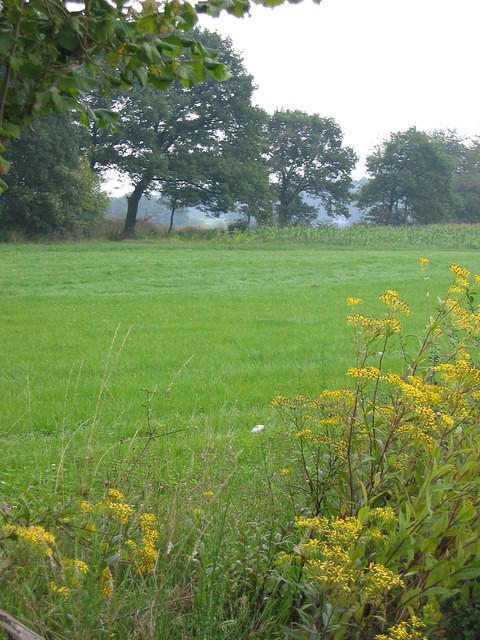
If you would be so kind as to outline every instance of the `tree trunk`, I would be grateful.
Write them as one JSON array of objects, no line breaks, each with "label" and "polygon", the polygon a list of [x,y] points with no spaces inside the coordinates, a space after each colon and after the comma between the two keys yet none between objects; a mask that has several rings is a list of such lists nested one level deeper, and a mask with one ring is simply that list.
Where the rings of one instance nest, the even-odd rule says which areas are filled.
[{"label": "tree trunk", "polygon": [[128,202],[126,218],[122,236],[125,238],[130,238],[134,237],[137,218],[138,206],[141,198],[151,181],[150,176],[146,176],[140,180],[135,187],[133,192],[127,198],[127,202]]},{"label": "tree trunk", "polygon": [[278,209],[278,226],[280,227],[284,227],[288,226],[289,220],[289,215],[288,204],[284,202],[280,201],[280,203]]},{"label": "tree trunk", "polygon": [[174,217],[177,205],[177,199],[175,198],[172,203],[170,215],[170,219],[169,226],[167,233],[167,237],[169,237],[173,228]]}]

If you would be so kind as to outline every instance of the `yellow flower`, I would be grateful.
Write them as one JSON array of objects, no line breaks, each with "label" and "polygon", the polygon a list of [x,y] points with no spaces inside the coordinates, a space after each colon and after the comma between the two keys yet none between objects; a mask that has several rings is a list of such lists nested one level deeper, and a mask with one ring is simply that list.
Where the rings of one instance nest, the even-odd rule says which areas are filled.
[{"label": "yellow flower", "polygon": [[375,640],[427,640],[426,636],[418,630],[425,626],[421,620],[415,616],[412,616],[410,620],[401,622],[390,628],[388,635],[384,634],[378,634],[375,636]]},{"label": "yellow flower", "polygon": [[154,528],[156,524],[156,518],[155,514],[151,513],[145,513],[140,516],[140,526],[143,532],[144,531]]},{"label": "yellow flower", "polygon": [[384,591],[389,591],[395,587],[405,587],[404,583],[401,578],[392,572],[392,571],[381,564],[376,564],[372,562],[368,568],[368,573],[365,577],[365,588],[364,592],[366,596],[367,600],[371,600],[375,601]]},{"label": "yellow flower", "polygon": [[284,407],[289,406],[289,401],[282,395],[278,395],[271,400],[271,405],[273,408]]},{"label": "yellow flower", "polygon": [[280,471],[281,476],[284,477],[288,476],[290,473],[291,472],[289,468],[283,467]]},{"label": "yellow flower", "polygon": [[131,539],[127,539],[125,542],[125,546],[129,552],[135,552],[137,548],[137,544],[135,540]]},{"label": "yellow flower", "polygon": [[9,535],[13,534],[32,547],[39,547],[47,557],[52,557],[53,553],[52,547],[55,543],[55,537],[41,526],[33,525],[25,527],[13,525],[4,525],[3,530]]},{"label": "yellow flower", "polygon": [[143,574],[153,573],[158,555],[157,551],[153,546],[149,545],[144,545],[144,547],[138,551],[137,558],[138,563],[140,571]]},{"label": "yellow flower", "polygon": [[204,494],[205,497],[212,497],[214,496],[214,492],[211,490],[207,491],[205,491]]},{"label": "yellow flower", "polygon": [[462,282],[466,282],[468,287],[468,281],[470,277],[470,272],[466,269],[457,264],[452,264],[450,267],[450,271],[454,274],[457,280],[461,280]]},{"label": "yellow flower", "polygon": [[52,592],[61,595],[66,598],[69,596],[70,592],[67,586],[63,585],[64,586],[58,586],[54,581],[50,581],[49,583],[49,587]]},{"label": "yellow flower", "polygon": [[111,514],[119,520],[120,524],[125,525],[127,524],[130,517],[133,512],[133,508],[125,503],[121,503],[111,502],[108,504],[108,508]]},{"label": "yellow flower", "polygon": [[73,564],[74,564],[75,569],[77,570],[84,575],[88,573],[89,569],[88,570],[88,565],[84,562],[80,560],[76,559]]},{"label": "yellow flower", "polygon": [[107,495],[110,502],[123,502],[124,500],[124,496],[119,490],[112,488],[110,488]]},{"label": "yellow flower", "polygon": [[357,379],[372,379],[374,380],[380,378],[380,372],[378,368],[374,367],[368,367],[360,368],[350,367],[347,371],[347,375]]},{"label": "yellow flower", "polygon": [[80,510],[84,512],[89,512],[93,511],[93,507],[88,502],[82,501],[80,504]]},{"label": "yellow flower", "polygon": [[407,317],[410,313],[410,309],[406,303],[402,301],[399,297],[399,292],[389,289],[383,294],[379,297],[380,301],[386,305],[389,310],[393,311],[397,310],[407,315]]},{"label": "yellow flower", "polygon": [[363,302],[361,298],[353,297],[347,297],[346,299],[347,305],[352,306],[356,306],[362,304],[362,302]]},{"label": "yellow flower", "polygon": [[429,259],[427,258],[419,258],[419,265],[420,263],[421,267],[425,267],[428,266],[429,262]]},{"label": "yellow flower", "polygon": [[111,597],[113,593],[114,587],[113,576],[109,568],[107,566],[103,571],[102,575],[103,579],[102,593],[104,598],[107,599]]},{"label": "yellow flower", "polygon": [[378,521],[382,524],[387,526],[397,521],[396,515],[394,511],[389,505],[385,507],[380,507],[373,509],[370,513],[371,518]]}]

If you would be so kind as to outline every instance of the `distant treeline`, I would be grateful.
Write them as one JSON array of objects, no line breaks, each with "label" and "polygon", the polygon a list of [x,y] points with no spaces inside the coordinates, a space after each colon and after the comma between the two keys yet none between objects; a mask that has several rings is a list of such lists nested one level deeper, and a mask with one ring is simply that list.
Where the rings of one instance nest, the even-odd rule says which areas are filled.
[{"label": "distant treeline", "polygon": [[[232,71],[232,78],[222,84],[212,79],[188,89],[173,84],[165,92],[138,85],[127,91],[106,95],[101,85],[84,97],[84,115],[78,120],[65,114],[35,120],[32,131],[24,131],[20,140],[9,142],[6,152],[12,167],[6,178],[8,189],[0,199],[0,232],[6,237],[14,231],[25,235],[84,236],[97,234],[110,203],[99,187],[113,169],[133,186],[124,206],[123,236],[134,235],[140,204],[150,197],[152,206],[147,216],[160,214],[169,234],[175,223],[175,216],[189,208],[215,217],[228,212],[239,226],[249,227],[253,219],[257,225],[285,227],[316,225],[322,217],[358,216],[357,206],[365,221],[383,225],[426,224],[449,221],[480,222],[480,139],[464,140],[453,131],[420,132],[414,128],[392,134],[367,159],[368,179],[353,186],[351,175],[357,159],[354,150],[343,145],[343,133],[333,119],[296,111],[278,111],[271,116],[251,104],[254,83],[229,41],[207,31],[200,34],[204,45],[218,50]],[[115,128],[106,128],[94,113],[116,113]]]}]

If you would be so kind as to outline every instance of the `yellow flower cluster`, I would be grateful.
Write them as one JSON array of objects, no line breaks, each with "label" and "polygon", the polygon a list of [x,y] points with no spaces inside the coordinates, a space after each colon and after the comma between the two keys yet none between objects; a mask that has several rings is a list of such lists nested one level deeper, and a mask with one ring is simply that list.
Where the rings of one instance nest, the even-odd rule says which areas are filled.
[{"label": "yellow flower cluster", "polygon": [[284,477],[288,476],[291,472],[292,471],[288,468],[285,467],[280,470],[280,474],[283,478]]},{"label": "yellow flower cluster", "polygon": [[105,599],[107,599],[111,597],[113,593],[114,587],[113,576],[109,568],[107,567],[103,570],[102,577],[103,577],[102,594]]},{"label": "yellow flower cluster", "polygon": [[80,504],[80,510],[84,512],[89,512],[93,511],[93,509],[92,505],[85,501],[82,501]]},{"label": "yellow flower cluster", "polygon": [[356,314],[347,316],[347,324],[355,326],[355,328],[363,330],[364,332],[373,336],[377,336],[382,333],[384,329],[384,325],[383,321],[373,317],[369,316],[365,316],[361,314]]},{"label": "yellow flower cluster", "polygon": [[363,526],[361,522],[355,517],[335,518],[329,522],[328,518],[316,516],[312,518],[295,518],[295,525],[301,530],[310,529],[318,535],[323,536],[330,545],[339,545],[348,546],[357,540],[362,530]]},{"label": "yellow flower cluster", "polygon": [[396,587],[404,588],[405,584],[402,579],[382,564],[376,564],[372,561],[368,567],[368,572],[365,577],[365,594],[368,601],[376,600],[379,595]]},{"label": "yellow flower cluster", "polygon": [[394,511],[389,505],[385,507],[378,507],[371,510],[370,514],[370,518],[380,523],[385,526],[388,526],[392,524],[397,522],[397,517]]},{"label": "yellow flower cluster", "polygon": [[365,585],[364,592],[367,599],[370,602],[378,600],[376,599],[385,592],[397,587],[405,588],[405,585],[402,579],[382,564],[376,564],[372,562],[369,566],[367,574],[365,576]]},{"label": "yellow flower cluster", "polygon": [[456,280],[456,284],[461,287],[467,289],[470,285],[469,280],[471,275],[469,271],[457,264],[453,264],[450,266],[450,270],[454,275]]},{"label": "yellow flower cluster", "polygon": [[70,595],[70,591],[68,587],[64,585],[58,586],[54,581],[50,581],[49,584],[49,588],[51,592],[58,594],[66,598]]},{"label": "yellow flower cluster", "polygon": [[388,318],[382,321],[383,328],[388,329],[396,333],[400,333],[402,330],[402,326],[400,322],[395,318],[391,317]]},{"label": "yellow flower cluster", "polygon": [[432,450],[435,443],[434,438],[427,433],[423,431],[417,427],[407,424],[405,424],[400,426],[397,430],[397,434],[410,436],[411,441],[419,443],[425,446],[427,450]]},{"label": "yellow flower cluster", "polygon": [[347,305],[352,306],[357,306],[361,304],[363,302],[361,298],[353,297],[347,297],[346,299]]},{"label": "yellow flower cluster", "polygon": [[87,574],[89,570],[88,565],[84,561],[77,559],[62,558],[62,562],[63,566],[68,569],[72,567],[75,571],[85,575]]},{"label": "yellow flower cluster", "polygon": [[346,444],[345,440],[340,438],[336,440],[329,436],[324,434],[316,434],[309,428],[304,428],[304,429],[297,431],[295,437],[304,442],[308,442],[315,445],[328,445],[330,452],[336,455],[344,455]]},{"label": "yellow flower cluster", "polygon": [[333,416],[322,418],[317,421],[317,425],[321,427],[331,427],[335,426],[342,420],[342,416],[338,415],[333,415]]},{"label": "yellow flower cluster", "polygon": [[344,389],[338,390],[326,390],[322,391],[318,397],[317,402],[338,402],[342,401],[353,402],[354,398],[354,394],[350,390]]},{"label": "yellow flower cluster", "polygon": [[480,385],[480,370],[476,369],[467,359],[462,359],[453,364],[440,364],[435,367],[435,371],[442,374],[444,379],[449,381],[462,383],[475,386]]},{"label": "yellow flower cluster", "polygon": [[[404,393],[408,394],[408,392],[415,394],[415,398],[426,404],[436,404],[441,402],[444,398],[444,390],[437,385],[426,384],[421,377],[409,375],[406,382],[400,385]],[[416,393],[411,388],[416,389]]]},{"label": "yellow flower cluster", "polygon": [[55,543],[55,537],[41,526],[33,525],[24,527],[15,525],[5,524],[3,529],[7,535],[14,535],[32,547],[36,548],[40,548],[42,552],[48,557],[52,557],[53,553],[52,547]]},{"label": "yellow flower cluster", "polygon": [[123,502],[125,499],[124,494],[117,489],[111,487],[108,491],[107,496],[110,501],[117,502]]},{"label": "yellow flower cluster", "polygon": [[408,316],[410,313],[410,308],[405,302],[401,300],[397,291],[392,290],[388,289],[384,294],[378,297],[382,303],[391,311],[399,311],[403,313]]},{"label": "yellow flower cluster", "polygon": [[457,300],[449,298],[445,302],[445,306],[451,315],[456,328],[461,329],[471,334],[476,335],[480,335],[480,306],[475,314],[475,312],[470,313],[465,309],[461,305]]},{"label": "yellow flower cluster", "polygon": [[140,571],[143,574],[153,573],[158,555],[156,547],[159,537],[159,531],[155,528],[156,522],[156,516],[153,514],[144,513],[140,518],[140,525],[143,535],[143,545],[137,552],[137,560]]},{"label": "yellow flower cluster", "polygon": [[131,506],[124,502],[125,499],[123,494],[116,489],[109,489],[107,496],[107,500],[106,504],[108,512],[116,518],[118,519],[121,525],[125,525],[128,523],[129,519],[133,512],[133,508]]},{"label": "yellow flower cluster", "polygon": [[415,407],[414,411],[416,415],[424,425],[427,428],[433,431],[437,431],[436,419],[435,421],[436,416],[435,411],[431,407],[419,405]]},{"label": "yellow flower cluster", "polygon": [[346,595],[351,593],[357,578],[357,573],[350,563],[350,558],[347,552],[338,545],[331,547],[324,543],[320,543],[323,559],[308,559],[305,564],[306,571],[310,578],[322,584],[328,585],[332,589],[337,590]]},{"label": "yellow flower cluster", "polygon": [[401,622],[390,628],[388,635],[384,634],[378,634],[375,636],[375,640],[427,640],[426,636],[420,631],[425,625],[420,619],[413,615],[410,620]]},{"label": "yellow flower cluster", "polygon": [[282,395],[278,395],[271,400],[271,405],[273,408],[284,407],[288,407],[290,403],[289,402],[289,401],[286,397]]},{"label": "yellow flower cluster", "polygon": [[134,553],[137,549],[137,544],[135,540],[131,539],[127,539],[124,544],[124,545],[127,549],[129,553]]},{"label": "yellow flower cluster", "polygon": [[374,367],[365,367],[361,368],[351,367],[347,370],[347,375],[348,375],[356,379],[362,379],[377,380],[380,376],[380,372],[378,368]]},{"label": "yellow flower cluster", "polygon": [[419,263],[421,267],[425,267],[428,266],[429,262],[429,259],[423,257],[419,258]]}]

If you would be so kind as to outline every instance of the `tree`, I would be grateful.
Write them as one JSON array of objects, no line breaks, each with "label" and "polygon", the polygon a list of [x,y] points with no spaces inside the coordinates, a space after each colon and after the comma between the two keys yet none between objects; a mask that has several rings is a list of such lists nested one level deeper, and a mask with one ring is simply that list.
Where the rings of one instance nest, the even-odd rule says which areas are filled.
[{"label": "tree", "polygon": [[261,137],[260,124],[263,118],[262,113],[250,105],[253,88],[251,76],[246,73],[241,60],[233,51],[230,41],[221,39],[218,35],[204,32],[200,37],[204,46],[215,47],[232,70],[233,78],[222,83],[209,80],[188,90],[174,84],[162,94],[148,87],[134,86],[129,92],[116,95],[110,107],[119,114],[115,136],[95,138],[98,144],[93,145],[90,157],[94,157],[97,168],[116,168],[133,182],[133,191],[129,195],[124,234],[129,237],[134,233],[139,202],[142,196],[153,192],[165,192],[175,211],[179,203],[201,204],[217,213],[235,205],[243,190],[238,188],[240,167],[256,161],[260,175],[259,153]]},{"label": "tree", "polygon": [[283,226],[309,223],[317,216],[317,209],[302,199],[302,194],[318,197],[326,208],[329,215],[347,214],[346,205],[349,199],[350,175],[357,158],[352,148],[342,146],[343,137],[340,129],[334,120],[298,111],[277,111],[271,118],[267,128],[268,150],[266,154],[269,171],[278,201],[277,210],[278,225]]},{"label": "tree", "polygon": [[480,139],[468,140],[461,138],[456,131],[446,130],[448,131],[435,131],[432,136],[436,143],[440,145],[442,150],[451,160],[455,167],[453,182],[453,190],[456,197],[454,209],[454,219],[459,222],[480,222]]},{"label": "tree", "polygon": [[370,179],[362,188],[358,202],[359,207],[366,211],[367,219],[380,224],[403,224],[410,222],[426,224],[450,219],[455,202],[455,196],[453,190],[454,163],[442,150],[439,144],[426,133],[411,128],[404,132],[393,133],[387,141],[377,147],[374,153],[367,158],[367,169]]},{"label": "tree", "polygon": [[0,229],[5,230],[19,230],[27,235],[44,234],[69,235],[91,235],[101,222],[108,203],[106,196],[100,192],[98,178],[91,170],[86,159],[81,158],[79,149],[78,126],[71,123],[67,117],[56,115],[37,119],[33,123],[33,131],[24,131],[20,139],[9,143],[8,151],[12,164],[11,170],[6,178],[9,188],[0,200]]},{"label": "tree", "polygon": [[[223,10],[238,17],[249,12],[250,0],[200,0],[193,6],[186,0],[143,0],[136,4],[127,0],[91,0],[83,4],[58,0],[4,0],[0,5],[0,102],[0,141],[19,136],[19,128],[27,125],[34,116],[73,109],[77,106],[80,95],[94,87],[99,74],[109,86],[130,86],[136,82],[163,90],[177,79],[189,87],[210,77],[220,80],[228,78],[228,72],[214,50],[206,48],[189,33],[197,21],[199,12],[218,16]],[[107,111],[86,112],[83,119],[93,118],[105,125],[114,117]],[[259,0],[265,6],[274,6],[282,0]],[[8,163],[1,158],[0,171],[4,175],[8,170]]]}]

